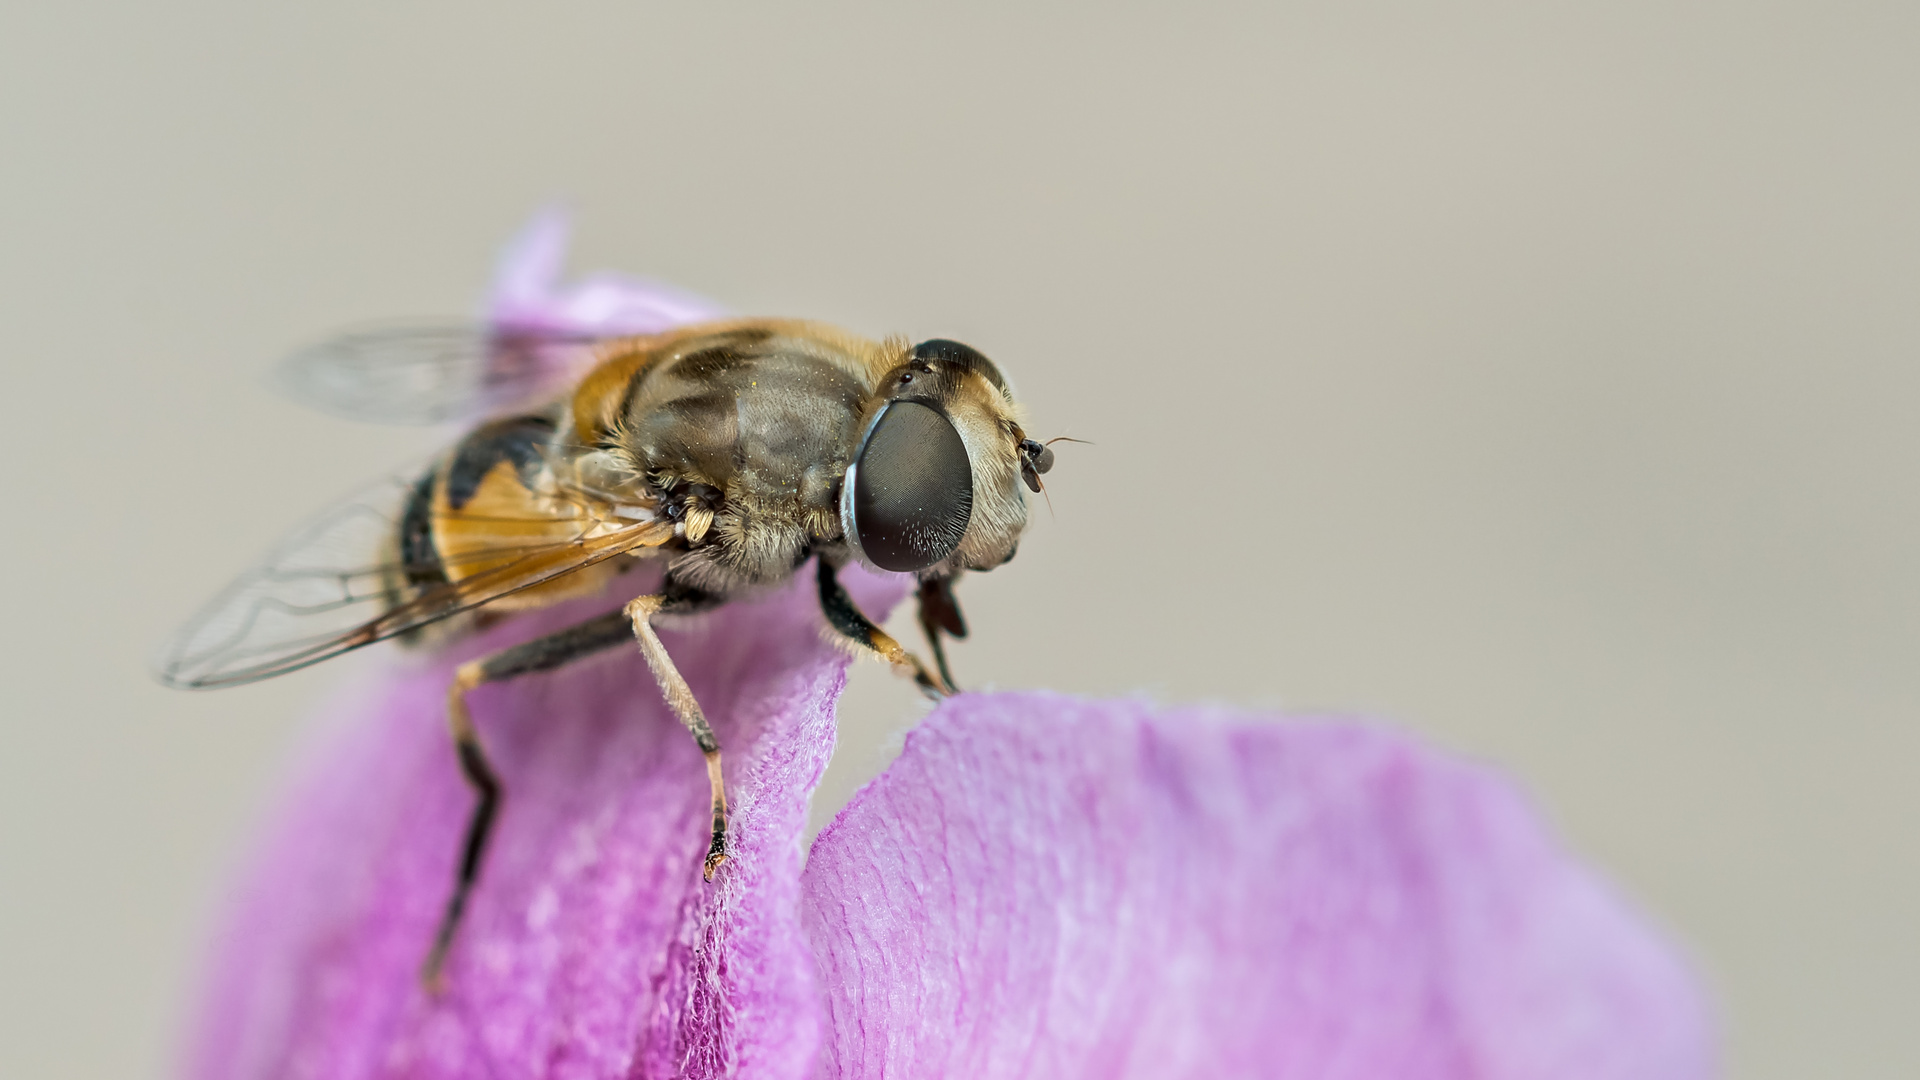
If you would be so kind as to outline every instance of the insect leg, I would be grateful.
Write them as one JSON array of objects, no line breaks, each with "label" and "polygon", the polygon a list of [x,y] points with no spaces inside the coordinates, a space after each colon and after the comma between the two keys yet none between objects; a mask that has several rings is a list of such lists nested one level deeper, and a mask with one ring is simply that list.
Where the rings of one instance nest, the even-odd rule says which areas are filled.
[{"label": "insect leg", "polygon": [[837,577],[837,568],[828,559],[820,557],[818,571],[820,598],[825,617],[833,629],[857,645],[875,652],[892,664],[897,671],[912,678],[927,695],[937,700],[956,692],[949,681],[938,679],[928,671],[923,663],[859,611]]},{"label": "insect leg", "polygon": [[727,856],[727,812],[719,743],[684,678],[680,675],[651,624],[652,617],[662,613],[680,613],[717,603],[718,598],[681,587],[669,578],[660,593],[635,598],[623,611],[670,708],[688,729],[705,757],[711,792],[712,821],[710,846],[703,865],[703,878],[710,882]]},{"label": "insect leg", "polygon": [[626,642],[629,632],[626,617],[617,611],[464,664],[457,670],[448,695],[449,718],[462,772],[477,796],[467,829],[455,884],[422,971],[422,981],[431,989],[439,989],[444,961],[458,927],[490,836],[503,788],[479,740],[466,699],[467,693],[483,684],[549,669]]},{"label": "insect leg", "polygon": [[942,680],[951,691],[957,693],[958,687],[951,674],[942,641],[942,631],[956,639],[963,639],[968,635],[965,622],[952,590],[955,577],[941,577],[921,580],[918,595],[918,619]]}]

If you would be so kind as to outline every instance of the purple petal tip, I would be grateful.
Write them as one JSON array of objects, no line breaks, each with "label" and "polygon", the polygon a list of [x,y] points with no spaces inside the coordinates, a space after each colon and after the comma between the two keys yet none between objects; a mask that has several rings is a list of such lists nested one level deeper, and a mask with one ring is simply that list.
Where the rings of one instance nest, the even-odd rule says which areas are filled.
[{"label": "purple petal tip", "polygon": [[561,279],[570,228],[568,214],[556,206],[540,210],[505,248],[497,264],[488,310],[490,321],[503,328],[544,330],[606,336],[653,333],[676,326],[725,316],[724,308],[712,301],[654,280],[609,272],[592,274],[569,286],[562,286]]}]

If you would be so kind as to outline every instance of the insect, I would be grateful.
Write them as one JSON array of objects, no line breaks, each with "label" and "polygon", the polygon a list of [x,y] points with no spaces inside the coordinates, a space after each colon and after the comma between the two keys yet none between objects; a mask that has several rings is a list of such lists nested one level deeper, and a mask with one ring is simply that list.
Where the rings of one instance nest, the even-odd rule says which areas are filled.
[{"label": "insect", "polygon": [[[967,570],[990,570],[1012,559],[1027,518],[1023,488],[1038,493],[1054,452],[1023,432],[1009,384],[988,357],[956,341],[869,340],[823,324],[795,320],[745,319],[684,326],[664,333],[602,341],[551,334],[403,328],[344,336],[294,357],[286,371],[296,395],[345,415],[392,421],[484,417],[424,473],[359,496],[318,519],[191,619],[161,657],[160,679],[183,688],[226,687],[280,675],[391,637],[424,644],[498,616],[604,592],[628,557],[662,560],[662,584],[614,611],[459,666],[449,689],[448,713],[459,764],[476,797],[450,897],[422,971],[436,985],[492,830],[501,790],[465,700],[476,686],[549,669],[630,642],[638,643],[668,704],[705,754],[713,818],[702,872],[709,882],[729,855],[721,745],[652,625],[659,616],[699,612],[788,580],[812,559],[825,623],[859,648],[878,654],[935,698],[955,692],[941,638],[967,636],[953,586]],[[935,663],[931,669],[856,608],[836,573],[851,561],[918,576],[918,615]]]}]

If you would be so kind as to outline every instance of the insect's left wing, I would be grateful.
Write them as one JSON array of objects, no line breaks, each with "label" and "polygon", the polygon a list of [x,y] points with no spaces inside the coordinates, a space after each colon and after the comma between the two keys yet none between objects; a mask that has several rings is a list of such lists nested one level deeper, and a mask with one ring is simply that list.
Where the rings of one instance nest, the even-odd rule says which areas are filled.
[{"label": "insect's left wing", "polygon": [[556,331],[455,324],[383,326],[348,332],[299,351],[280,364],[274,381],[285,393],[304,404],[351,419],[396,424],[423,424],[475,419],[547,403],[562,394],[592,367],[599,344],[611,337]]},{"label": "insect's left wing", "polygon": [[474,608],[585,568],[633,549],[660,545],[673,537],[671,523],[660,521],[583,524],[571,539],[492,549],[498,563],[460,581],[401,591],[394,585],[426,567],[407,565],[402,554],[380,555],[393,549],[414,484],[396,477],[362,491],[299,531],[256,569],[238,579],[178,632],[156,663],[159,680],[175,687],[201,689],[239,685],[289,672]]}]

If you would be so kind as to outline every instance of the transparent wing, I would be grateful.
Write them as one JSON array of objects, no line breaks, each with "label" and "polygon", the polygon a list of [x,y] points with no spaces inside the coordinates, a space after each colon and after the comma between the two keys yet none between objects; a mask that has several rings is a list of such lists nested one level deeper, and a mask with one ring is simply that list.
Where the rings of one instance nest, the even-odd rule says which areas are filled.
[{"label": "transparent wing", "polygon": [[416,482],[394,477],[368,487],[299,530],[261,565],[232,583],[177,633],[156,662],[156,676],[171,686],[199,689],[238,685],[289,672],[448,617],[640,547],[657,546],[672,537],[671,523],[650,521],[582,533],[571,540],[495,550],[506,562],[460,581],[434,587],[398,605],[391,585],[410,569],[395,554],[400,522]]},{"label": "transparent wing", "polygon": [[479,418],[546,403],[562,394],[591,368],[597,345],[608,337],[531,329],[506,329],[475,324],[387,326],[349,332],[295,353],[280,365],[274,382],[291,397],[321,410],[352,419],[395,424],[426,424]]}]

